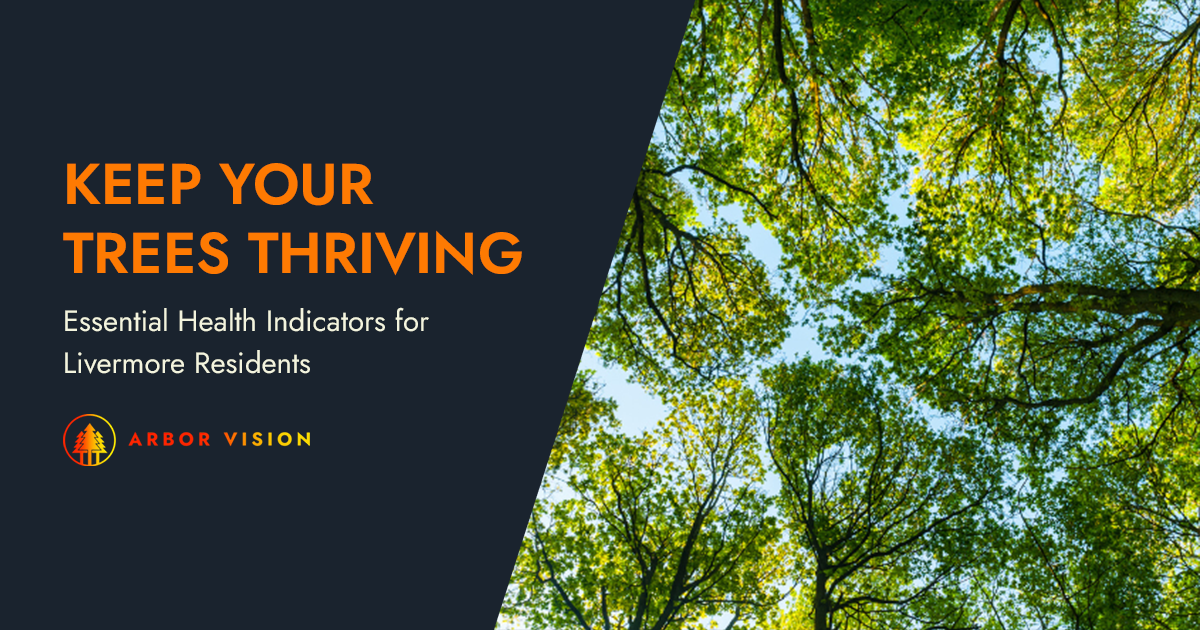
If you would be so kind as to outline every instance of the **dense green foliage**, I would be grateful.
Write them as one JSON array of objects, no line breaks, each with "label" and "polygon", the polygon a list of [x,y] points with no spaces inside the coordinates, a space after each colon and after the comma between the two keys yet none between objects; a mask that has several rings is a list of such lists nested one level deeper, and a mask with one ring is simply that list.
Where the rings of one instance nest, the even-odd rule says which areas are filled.
[{"label": "dense green foliage", "polygon": [[757,432],[752,395],[730,386],[693,398],[653,430],[635,438],[598,426],[587,436],[578,436],[568,454],[549,470],[544,484],[552,497],[537,502],[512,581],[518,586],[508,602],[537,627],[621,628],[649,630],[684,627],[727,607],[752,619],[773,599],[779,563],[772,555],[778,527],[767,509],[769,502],[761,487],[764,471],[754,446]]},{"label": "dense green foliage", "polygon": [[[695,628],[719,622],[731,628],[931,628],[1200,629],[1200,249],[1200,0],[764,0],[757,2],[698,0],[685,36],[589,340],[589,348],[678,410],[657,431],[630,437],[619,432],[614,409],[581,377],[568,412],[506,603],[505,613],[533,628]],[[776,351],[801,322],[837,362],[780,361]],[[748,226],[763,227],[783,251],[779,270],[771,270],[749,246]],[[651,552],[705,596],[678,590],[638,560]],[[710,507],[694,488],[723,472]],[[721,577],[700,580],[716,564]]]},{"label": "dense green foliage", "polygon": [[878,628],[934,627],[967,629],[977,614],[969,596],[971,575],[988,563],[984,546],[1004,533],[989,517],[987,506],[998,504],[1005,494],[998,462],[973,435],[959,430],[935,430],[894,395],[878,388],[877,376],[860,368],[805,361],[772,369],[766,377],[771,391],[766,432],[771,457],[781,481],[780,506],[793,530],[792,543],[801,549],[798,569],[812,589],[806,612],[816,630],[851,627]]}]

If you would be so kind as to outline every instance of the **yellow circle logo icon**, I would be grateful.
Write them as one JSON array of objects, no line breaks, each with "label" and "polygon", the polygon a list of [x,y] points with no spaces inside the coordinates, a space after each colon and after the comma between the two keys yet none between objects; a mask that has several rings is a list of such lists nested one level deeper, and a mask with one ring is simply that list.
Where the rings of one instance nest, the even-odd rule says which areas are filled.
[{"label": "yellow circle logo icon", "polygon": [[110,423],[103,417],[93,414],[84,414],[72,420],[64,431],[63,438],[64,449],[73,462],[82,466],[97,466],[107,461],[115,449],[116,441],[115,431]]}]

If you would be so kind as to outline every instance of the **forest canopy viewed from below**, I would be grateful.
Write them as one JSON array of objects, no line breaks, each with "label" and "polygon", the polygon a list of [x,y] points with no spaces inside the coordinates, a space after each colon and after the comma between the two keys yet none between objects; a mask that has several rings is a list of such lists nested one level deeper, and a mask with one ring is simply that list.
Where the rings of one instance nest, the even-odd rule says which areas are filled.
[{"label": "forest canopy viewed from below", "polygon": [[[618,407],[588,371],[578,373],[497,626],[600,630],[777,629],[1193,630],[1200,627],[1200,166],[1200,1],[987,0],[983,1],[698,0],[689,23],[591,330],[587,348],[667,405],[667,417],[647,431],[622,431]],[[812,334],[828,358],[780,357],[780,345],[799,327]],[[746,236],[753,225],[767,231],[784,253],[777,269],[765,264]]]}]

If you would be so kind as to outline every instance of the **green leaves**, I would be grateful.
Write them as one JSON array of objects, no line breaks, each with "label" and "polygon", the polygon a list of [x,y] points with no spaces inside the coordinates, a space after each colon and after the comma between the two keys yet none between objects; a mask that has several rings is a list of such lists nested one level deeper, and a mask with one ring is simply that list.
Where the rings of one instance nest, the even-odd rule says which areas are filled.
[{"label": "green leaves", "polygon": [[[1195,405],[1162,405],[1155,411],[1151,427],[1115,427],[1092,449],[1075,449],[1063,478],[1048,480],[1025,500],[1029,508],[1043,515],[1027,525],[1023,534],[1027,565],[1018,573],[1025,589],[1024,604],[1084,627],[1103,629],[1130,628],[1192,628],[1200,608],[1200,598],[1194,594],[1200,583],[1200,440]],[[1184,396],[1196,395],[1194,378]]]},{"label": "green leaves", "polygon": [[[1193,347],[1197,329],[1200,229],[1200,165],[1197,161],[1196,40],[1200,6],[1195,3],[1046,3],[1017,0],[998,4],[977,46],[958,59],[971,61],[950,79],[958,86],[933,91],[912,109],[927,117],[927,124],[907,128],[902,141],[921,161],[912,182],[911,223],[896,232],[895,245],[902,254],[894,274],[875,274],[871,283],[842,292],[840,305],[848,314],[827,330],[830,346],[845,352],[865,350],[889,359],[892,369],[933,405],[992,422],[1011,439],[1035,442],[1067,416],[1086,424],[1107,404],[1133,404],[1147,414],[1165,375],[1178,371]],[[1012,407],[1035,412],[1043,423],[1025,432],[1011,417]]]},{"label": "green leaves", "polygon": [[504,609],[534,627],[618,628],[641,630],[691,627],[724,611],[746,619],[757,618],[777,598],[774,553],[777,530],[774,519],[768,515],[769,500],[760,488],[763,471],[756,452],[757,436],[752,396],[727,382],[709,394],[685,401],[659,428],[631,437],[597,426],[586,439],[576,435],[562,475],[547,475],[544,497],[536,503]]},{"label": "green leaves", "polygon": [[715,219],[706,226],[696,218],[696,210],[681,186],[669,177],[650,172],[642,177],[626,222],[620,251],[615,259],[588,344],[610,362],[627,369],[643,383],[667,391],[679,381],[708,381],[717,377],[744,374],[750,362],[768,355],[784,338],[791,323],[785,297],[771,283],[765,266],[746,249],[747,239],[730,224]]},{"label": "green leaves", "polygon": [[969,627],[983,615],[964,590],[971,572],[988,566],[983,550],[999,532],[986,511],[1006,494],[999,474],[1000,462],[973,436],[950,428],[935,430],[892,393],[880,388],[877,376],[861,368],[806,360],[773,368],[768,376],[772,400],[767,427],[771,459],[781,480],[781,498],[794,543],[802,550],[801,575],[814,585],[811,610],[815,628],[854,627],[906,627],[915,622],[931,627]]},{"label": "green leaves", "polygon": [[[1016,628],[1191,628],[1200,614],[1198,469],[1200,297],[1200,2],[1060,0],[784,0],[705,2],[695,6],[614,257],[587,346],[675,409],[656,430],[635,436],[619,433],[612,407],[586,381],[577,382],[506,606],[536,627],[693,628],[720,620],[732,627]],[[837,362],[773,363],[802,311]],[[770,269],[750,235],[779,245],[780,269]]]}]

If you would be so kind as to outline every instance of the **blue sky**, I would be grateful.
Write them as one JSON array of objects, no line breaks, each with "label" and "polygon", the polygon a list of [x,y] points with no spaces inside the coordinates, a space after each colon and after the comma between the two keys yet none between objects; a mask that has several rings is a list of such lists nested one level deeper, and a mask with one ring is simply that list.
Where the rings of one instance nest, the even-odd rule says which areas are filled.
[{"label": "blue sky", "polygon": [[[598,380],[603,386],[602,395],[612,398],[618,403],[617,415],[625,432],[633,434],[654,426],[656,422],[667,415],[668,409],[654,396],[643,390],[640,385],[629,382],[627,373],[618,367],[606,368],[595,353],[585,349],[581,361],[580,368],[594,370]],[[749,237],[748,249],[771,269],[777,269],[783,255],[777,242],[764,227],[757,223],[748,227],[743,222],[741,208],[730,206],[719,210],[719,218],[739,224],[741,231]],[[791,330],[788,338],[776,355],[777,360],[810,353],[815,357],[827,356],[817,343],[815,329],[797,323]],[[796,318],[798,322],[802,314],[797,314]]]},{"label": "blue sky", "polygon": [[[651,427],[668,413],[668,409],[654,396],[643,390],[639,385],[629,382],[627,373],[618,367],[606,368],[595,353],[585,349],[581,359],[580,368],[595,371],[599,382],[603,385],[602,395],[612,398],[618,403],[617,415],[625,432],[634,434]],[[771,270],[778,270],[782,258],[782,250],[776,240],[759,222],[747,227],[743,220],[741,207],[727,206],[718,210],[718,217],[738,225],[742,233],[749,238],[748,249]],[[809,354],[815,358],[827,358],[831,356],[820,347],[815,328],[803,324],[804,313],[793,313],[796,324],[789,330],[789,336],[770,362],[777,362]],[[908,201],[902,197],[906,190],[897,190],[888,199],[888,211],[900,218],[901,225],[907,224],[906,208]],[[880,265],[884,271],[894,271],[899,255],[894,250],[881,251]],[[700,215],[704,218],[705,214],[701,209]]]}]

